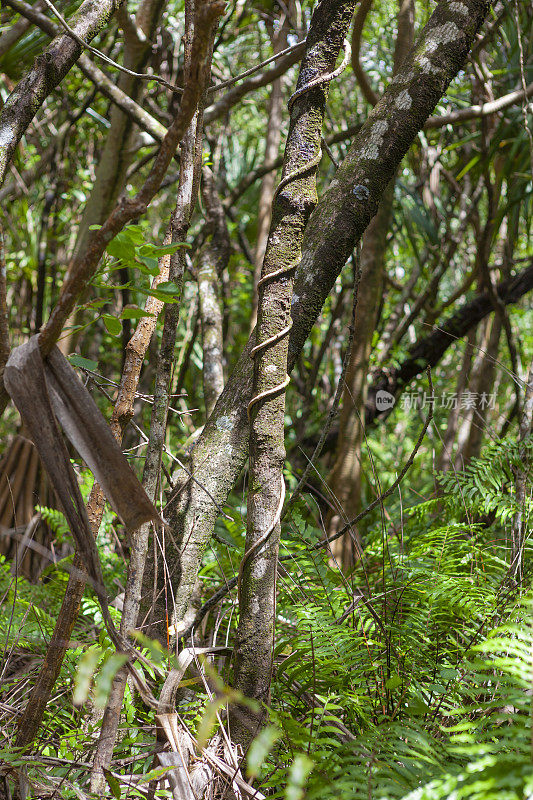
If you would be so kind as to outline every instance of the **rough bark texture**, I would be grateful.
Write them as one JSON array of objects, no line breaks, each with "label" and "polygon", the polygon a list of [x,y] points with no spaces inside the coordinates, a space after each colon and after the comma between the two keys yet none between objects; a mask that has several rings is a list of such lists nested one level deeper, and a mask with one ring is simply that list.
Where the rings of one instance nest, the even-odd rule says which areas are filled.
[{"label": "rough bark texture", "polygon": [[[292,308],[293,326],[290,337],[288,364],[291,370],[338,275],[376,210],[382,194],[413,139],[464,62],[477,32],[487,13],[489,4],[484,0],[467,0],[459,4],[447,0],[439,4],[399,72],[355,138],[347,156],[310,219],[304,236],[302,260],[296,273]],[[247,451],[248,431],[246,408],[251,396],[250,341],[237,364],[200,438],[192,451],[189,466],[198,483],[182,475],[167,506],[166,515],[171,524],[178,549],[167,553],[167,561],[174,577],[176,613],[179,620],[185,614],[203,551],[211,535],[219,506],[223,505],[243,466]],[[199,484],[206,487],[215,501],[203,490]]]},{"label": "rough bark texture", "polygon": [[[321,135],[329,81],[308,90],[303,89],[318,78],[332,74],[353,13],[354,0],[322,0],[313,15],[298,79],[294,101],[290,107],[291,121],[285,151],[281,182],[274,199],[271,225],[259,285],[258,313],[252,390],[254,402],[248,409],[251,413],[250,456],[245,554],[242,565],[239,598],[239,621],[236,635],[234,687],[243,694],[265,704],[269,698],[272,668],[277,559],[280,531],[279,512],[285,494],[282,472],[285,455],[284,440],[285,392],[287,370],[288,334],[290,329],[293,272],[301,257],[301,243],[306,222],[317,201],[316,173],[321,147]],[[264,714],[263,708],[258,714],[242,706],[239,715],[231,722],[232,738],[245,744],[254,736]]]},{"label": "rough bark texture", "polygon": [[[55,39],[43,53],[36,58],[32,70],[22,79],[6,101],[0,116],[0,186],[4,181],[7,169],[16,147],[29,124],[47,96],[63,79],[81,54],[82,48],[70,35],[64,33]],[[76,13],[69,21],[70,26],[79,37],[89,42],[97,35],[120,5],[123,0],[85,0]]]}]

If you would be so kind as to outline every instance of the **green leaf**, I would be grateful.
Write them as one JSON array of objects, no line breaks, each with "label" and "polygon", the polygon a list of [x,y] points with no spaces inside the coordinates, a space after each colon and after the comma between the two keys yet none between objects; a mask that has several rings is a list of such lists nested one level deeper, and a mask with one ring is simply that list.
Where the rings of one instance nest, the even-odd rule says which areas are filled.
[{"label": "green leaf", "polygon": [[165,303],[178,303],[181,295],[181,288],[172,282],[163,282],[153,289],[144,289],[140,287],[135,288],[139,293],[155,297]]},{"label": "green leaf", "polygon": [[119,781],[115,777],[107,768],[103,768],[103,772],[114,798],[116,798],[116,800],[120,800],[121,796],[121,789]]},{"label": "green leaf", "polygon": [[95,684],[94,702],[96,707],[103,708],[105,707],[111,688],[112,681],[118,671],[128,659],[127,655],[120,653],[112,653],[105,661],[96,679]]},{"label": "green leaf", "polygon": [[281,737],[281,732],[273,726],[266,726],[252,742],[249,749],[247,757],[247,771],[248,777],[252,780],[257,776],[268,754],[277,740]]},{"label": "green leaf", "polygon": [[289,771],[287,784],[285,792],[285,796],[286,800],[301,800],[304,795],[304,788],[308,777],[314,766],[314,762],[305,754],[298,754],[294,760]]},{"label": "green leaf", "polygon": [[149,638],[139,630],[132,630],[131,634],[137,641],[140,645],[149,651],[152,661],[156,664],[160,664],[168,656],[167,652],[163,650],[161,643],[157,640]]},{"label": "green leaf", "polygon": [[402,680],[399,675],[393,675],[386,681],[385,686],[386,688],[391,690],[395,689],[401,685],[402,684]]},{"label": "green leaf", "polygon": [[92,647],[85,652],[78,665],[75,676],[73,698],[74,705],[78,706],[83,704],[87,698],[95,669],[102,653],[101,649],[97,647]]},{"label": "green leaf", "polygon": [[145,256],[139,256],[137,260],[137,265],[140,271],[144,273],[147,273],[153,276],[157,276],[159,273],[159,266],[158,259]]},{"label": "green leaf", "polygon": [[122,325],[119,319],[108,314],[104,314],[102,317],[105,326],[108,332],[112,335],[116,336],[121,334],[122,330]]},{"label": "green leaf", "polygon": [[144,317],[152,317],[155,315],[140,308],[131,306],[126,306],[122,311],[120,317],[122,319],[138,319]]},{"label": "green leaf", "polygon": [[69,362],[74,366],[94,371],[98,368],[98,362],[88,359],[80,355],[76,354],[70,354],[68,357]]},{"label": "green leaf", "polygon": [[151,244],[146,244],[139,248],[139,256],[148,256],[154,258],[159,258],[165,255],[171,254],[182,248],[190,248],[190,244],[181,242],[181,243],[158,246]]},{"label": "green leaf", "polygon": [[167,282],[162,282],[157,285],[156,289],[158,293],[168,295],[172,297],[180,293],[181,289],[175,282],[169,281],[165,281]]},{"label": "green leaf", "polygon": [[205,746],[210,738],[214,727],[217,721],[217,715],[221,709],[225,706],[229,698],[222,695],[208,704],[199,725],[197,733],[197,742],[199,747],[201,748]]},{"label": "green leaf", "polygon": [[106,249],[106,252],[110,255],[125,262],[130,262],[135,260],[136,246],[137,242],[134,240],[136,239],[128,229],[125,229],[118,234],[109,244]]}]

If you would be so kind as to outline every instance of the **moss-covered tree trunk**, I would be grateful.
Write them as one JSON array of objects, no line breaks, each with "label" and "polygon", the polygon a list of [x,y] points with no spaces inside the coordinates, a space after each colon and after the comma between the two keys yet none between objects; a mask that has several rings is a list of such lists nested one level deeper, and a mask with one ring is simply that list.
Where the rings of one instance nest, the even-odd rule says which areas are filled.
[{"label": "moss-covered tree trunk", "polygon": [[[285,493],[282,471],[285,457],[284,438],[285,391],[287,383],[288,334],[291,326],[291,305],[294,269],[300,260],[303,232],[309,216],[317,201],[316,173],[321,151],[321,135],[330,78],[350,23],[354,6],[353,0],[322,0],[313,15],[295,93],[289,103],[291,120],[285,151],[281,182],[275,192],[271,225],[259,283],[258,317],[255,346],[252,352],[254,371],[251,400],[248,409],[251,420],[246,542],[239,583],[239,617],[235,655],[234,687],[245,695],[263,703],[268,702],[272,669],[277,560],[280,530],[279,518]],[[232,736],[245,744],[261,724],[263,709],[256,713],[242,706],[232,722]]]}]

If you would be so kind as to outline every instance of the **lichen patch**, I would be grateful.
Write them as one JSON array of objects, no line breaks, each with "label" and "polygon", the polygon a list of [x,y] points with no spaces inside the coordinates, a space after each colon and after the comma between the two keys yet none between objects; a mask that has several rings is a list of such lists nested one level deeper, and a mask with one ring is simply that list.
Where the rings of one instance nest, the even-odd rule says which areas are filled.
[{"label": "lichen patch", "polygon": [[411,96],[407,90],[402,90],[398,95],[396,99],[395,103],[398,108],[402,110],[408,110],[412,105],[412,100]]},{"label": "lichen patch", "polygon": [[385,120],[378,120],[372,124],[368,138],[362,149],[361,156],[369,160],[376,160],[379,156],[380,149],[383,143],[384,135],[389,126],[388,122]]},{"label": "lichen patch", "polygon": [[460,2],[452,2],[449,9],[455,13],[461,14],[465,16],[468,15],[468,7],[464,3]]},{"label": "lichen patch", "polygon": [[458,26],[453,22],[447,22],[438,26],[437,26],[431,31],[430,38],[425,48],[427,53],[434,53],[439,47],[454,41],[458,38],[461,32]]}]

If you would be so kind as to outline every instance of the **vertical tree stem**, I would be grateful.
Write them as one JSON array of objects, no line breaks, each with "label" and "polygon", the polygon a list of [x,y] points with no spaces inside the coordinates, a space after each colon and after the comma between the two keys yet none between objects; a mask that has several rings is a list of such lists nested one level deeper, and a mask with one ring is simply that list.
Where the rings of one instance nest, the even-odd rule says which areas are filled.
[{"label": "vertical tree stem", "polygon": [[[272,666],[272,642],[274,627],[277,560],[280,530],[279,520],[285,492],[282,471],[285,454],[284,441],[285,388],[287,384],[288,333],[291,327],[291,305],[294,268],[299,264],[304,227],[317,201],[316,174],[321,152],[321,133],[329,82],[335,75],[335,64],[349,26],[354,6],[353,0],[323,0],[314,11],[296,89],[289,102],[291,121],[285,152],[281,181],[274,195],[272,221],[259,285],[258,322],[256,330],[256,344],[251,353],[254,363],[252,398],[248,406],[251,423],[247,530],[245,555],[241,566],[239,600],[240,611],[235,650],[235,689],[265,704],[269,700]],[[263,708],[258,713],[242,706],[231,721],[232,737],[245,746],[254,735],[265,717]]]}]

